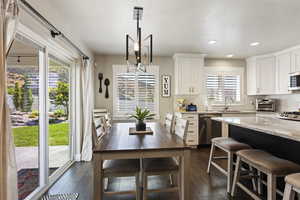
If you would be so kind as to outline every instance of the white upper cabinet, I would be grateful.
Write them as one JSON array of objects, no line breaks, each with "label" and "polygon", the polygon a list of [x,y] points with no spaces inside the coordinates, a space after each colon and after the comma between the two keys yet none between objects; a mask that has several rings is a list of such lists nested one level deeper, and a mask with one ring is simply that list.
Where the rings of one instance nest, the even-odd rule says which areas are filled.
[{"label": "white upper cabinet", "polygon": [[292,53],[290,52],[285,52],[287,53],[278,54],[276,57],[276,93],[279,94],[288,94],[290,93],[289,88],[289,73],[291,72],[292,64],[291,65]]},{"label": "white upper cabinet", "polygon": [[276,63],[275,56],[266,56],[268,57],[257,58],[257,83],[258,87],[257,88],[258,94],[266,95],[271,94],[275,94],[275,73],[276,67],[275,69]]},{"label": "white upper cabinet", "polygon": [[291,69],[291,73],[295,72],[299,72],[300,70],[300,47],[299,49],[293,50],[292,53]]},{"label": "white upper cabinet", "polygon": [[257,93],[257,84],[256,75],[257,77],[256,70],[256,59],[254,58],[249,58],[251,59],[247,59],[247,94],[250,95],[256,95]]},{"label": "white upper cabinet", "polygon": [[247,59],[247,94],[250,95],[264,95],[275,94],[276,92],[275,90],[276,86],[275,82],[276,62],[275,56],[264,56],[262,57],[255,57]]},{"label": "white upper cabinet", "polygon": [[204,55],[200,54],[176,54],[174,55],[175,67],[175,94],[178,95],[197,95],[203,93],[204,89]]}]

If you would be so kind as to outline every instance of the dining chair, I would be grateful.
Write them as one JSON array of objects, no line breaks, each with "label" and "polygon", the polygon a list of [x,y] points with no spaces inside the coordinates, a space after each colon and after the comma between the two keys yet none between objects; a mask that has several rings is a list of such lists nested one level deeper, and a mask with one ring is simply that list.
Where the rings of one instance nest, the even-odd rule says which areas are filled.
[{"label": "dining chair", "polygon": [[169,133],[174,133],[174,127],[175,117],[174,115],[170,113],[166,113],[165,118],[164,124],[167,129]]},{"label": "dining chair", "polygon": [[[143,191],[143,200],[147,200],[147,193],[152,192],[175,191],[180,192],[180,187],[178,183],[180,183],[179,166],[179,162],[175,159],[177,158],[146,158],[148,159],[143,159],[142,169]],[[176,185],[168,188],[150,189],[148,187],[148,177],[151,176],[161,176],[164,175],[173,175],[177,176],[178,180]],[[175,134],[185,141],[186,137],[188,125],[188,121],[184,119],[178,118],[175,121]]]},{"label": "dining chair", "polygon": [[[102,197],[105,193],[107,195],[128,194],[135,194],[137,200],[141,199],[140,198],[140,159],[120,159],[116,160],[105,160],[103,163],[101,181],[103,182],[104,188],[98,188],[101,190],[100,194]],[[135,183],[136,185],[135,190],[119,191],[108,191],[109,181],[116,177],[135,177]],[[104,135],[109,133],[107,125],[107,120],[104,115],[103,117],[98,117],[93,120],[93,147],[95,147],[101,140]]]}]

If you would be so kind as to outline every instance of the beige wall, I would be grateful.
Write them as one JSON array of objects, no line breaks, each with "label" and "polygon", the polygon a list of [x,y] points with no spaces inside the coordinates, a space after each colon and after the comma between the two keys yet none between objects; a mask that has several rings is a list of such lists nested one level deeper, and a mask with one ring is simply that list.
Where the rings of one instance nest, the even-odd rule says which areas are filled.
[{"label": "beige wall", "polygon": [[[112,101],[113,87],[112,66],[120,64],[126,65],[125,61],[124,56],[113,56],[107,55],[109,56],[96,56],[95,60],[96,64],[95,77],[95,108],[107,108],[111,113],[113,109],[113,99]],[[172,57],[154,57],[154,65],[159,65],[160,75],[171,75],[172,79],[171,80],[171,98],[164,98],[160,96],[159,107],[160,105],[160,118],[162,119],[166,112],[173,112],[173,96],[174,90],[173,86],[174,78],[174,63]],[[99,88],[99,84],[98,75],[100,72],[104,74],[104,79],[107,78],[110,80],[109,93],[109,98],[105,99],[104,95],[105,90],[101,94],[98,92]],[[103,85],[103,90],[105,88]]]}]

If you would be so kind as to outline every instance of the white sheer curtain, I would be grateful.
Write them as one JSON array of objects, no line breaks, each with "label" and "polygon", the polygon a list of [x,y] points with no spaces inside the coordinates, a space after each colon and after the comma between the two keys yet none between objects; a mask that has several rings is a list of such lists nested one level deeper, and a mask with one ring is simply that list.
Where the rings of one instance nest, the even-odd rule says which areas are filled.
[{"label": "white sheer curtain", "polygon": [[92,159],[92,114],[94,106],[94,68],[91,61],[87,60],[83,60],[81,68],[81,74],[82,96],[81,94],[82,102],[82,122],[83,126],[82,134],[83,132],[82,139],[82,143],[81,160],[84,161],[91,161]]},{"label": "white sheer curtain", "polygon": [[18,11],[17,0],[0,0],[0,7],[1,11],[0,16],[0,69],[0,199],[7,200],[16,200],[18,191],[17,186],[17,172],[15,155],[13,138],[12,133],[9,111],[7,103],[6,78],[6,55],[13,40],[16,28],[18,16]]}]

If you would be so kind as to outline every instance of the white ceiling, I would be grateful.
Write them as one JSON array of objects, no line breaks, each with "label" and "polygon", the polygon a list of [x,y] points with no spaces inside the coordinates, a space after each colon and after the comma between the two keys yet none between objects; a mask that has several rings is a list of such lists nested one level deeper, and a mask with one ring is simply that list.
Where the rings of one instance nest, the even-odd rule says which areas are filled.
[{"label": "white ceiling", "polygon": [[[233,54],[237,57],[242,58],[272,52],[296,45],[300,43],[300,0],[138,0],[52,0],[53,5],[68,21],[74,32],[79,35],[81,40],[96,54],[124,54],[125,50],[125,36],[127,32],[135,37],[136,25],[133,19],[133,7],[137,5],[144,7],[144,14],[142,24],[142,32],[145,36],[152,33],[154,38],[154,55],[172,55],[177,52],[198,52],[208,54],[208,57],[224,57],[228,54]],[[259,41],[261,45],[254,47],[250,47],[249,43]],[[208,44],[208,40],[217,40],[217,44],[213,45]]]}]

